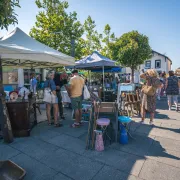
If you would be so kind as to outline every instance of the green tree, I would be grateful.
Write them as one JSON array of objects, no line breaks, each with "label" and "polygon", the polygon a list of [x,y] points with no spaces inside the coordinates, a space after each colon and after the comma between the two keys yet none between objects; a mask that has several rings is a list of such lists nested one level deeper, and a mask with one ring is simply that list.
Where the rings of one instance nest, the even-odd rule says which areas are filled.
[{"label": "green tree", "polygon": [[126,67],[130,67],[132,71],[131,75],[132,77],[132,82],[134,82],[134,72],[137,67],[138,66],[144,63],[144,61],[152,57],[152,51],[150,46],[149,43],[148,37],[142,34],[141,34],[137,31],[132,31],[122,35],[119,39],[117,39],[115,43],[111,44],[112,53],[113,59],[117,59],[117,60],[121,65]]},{"label": "green tree", "polygon": [[102,34],[99,34],[95,29],[96,25],[94,20],[92,20],[91,16],[87,16],[89,17],[85,20],[84,24],[84,28],[85,36],[86,37],[84,41],[85,45],[84,43],[84,48],[83,53],[84,51],[84,56],[86,56],[90,54],[94,51],[100,51],[102,47],[101,43],[102,41]]},{"label": "green tree", "polygon": [[109,24],[106,24],[104,28],[103,37],[102,41],[104,44],[104,46],[101,53],[105,56],[111,58],[111,53],[112,55],[110,47],[111,43],[115,41],[116,40],[115,35],[115,34],[111,32],[111,28]]},{"label": "green tree", "polygon": [[[30,32],[30,36],[43,43],[66,54],[72,55],[71,54],[72,48],[72,43],[74,40],[75,44],[75,51],[76,53],[77,44],[83,33],[83,27],[80,22],[80,21],[77,20],[77,13],[75,12],[66,13],[69,6],[67,1],[53,0],[36,0],[36,4],[41,11],[39,13],[36,17],[37,20],[34,27],[32,28]],[[79,55],[75,53],[75,57],[79,57]]]},{"label": "green tree", "polygon": [[7,31],[9,25],[18,23],[17,17],[17,13],[16,15],[14,8],[15,10],[15,7],[20,7],[19,2],[19,0],[1,0],[0,3],[0,28],[3,29],[5,28]]}]

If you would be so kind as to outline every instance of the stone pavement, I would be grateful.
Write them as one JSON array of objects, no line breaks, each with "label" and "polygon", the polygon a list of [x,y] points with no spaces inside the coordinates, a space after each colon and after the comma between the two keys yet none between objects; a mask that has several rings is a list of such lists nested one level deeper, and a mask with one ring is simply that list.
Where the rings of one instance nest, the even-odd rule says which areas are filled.
[{"label": "stone pavement", "polygon": [[[22,138],[16,138],[14,142],[8,145],[7,145],[0,141],[0,160],[10,159],[25,169],[27,173],[25,180],[108,180],[139,180],[143,179],[148,180],[176,180],[180,179],[180,113],[173,111],[167,111],[166,101],[163,99],[158,102],[158,108],[155,121],[155,126],[153,127],[148,125],[148,119],[146,120],[146,124],[137,123],[141,120],[138,118],[134,118],[134,121],[131,126],[131,133],[135,139],[130,139],[128,145],[122,145],[115,143],[109,146],[102,152],[98,152],[90,150],[86,151],[85,148],[85,141],[87,133],[87,123],[82,127],[77,129],[73,129],[68,126],[72,123],[71,118],[71,111],[66,109],[66,120],[63,121],[64,127],[60,128],[56,128],[52,126],[48,126],[46,121],[37,125],[32,131],[30,137]],[[41,121],[46,119],[44,111],[44,115],[37,117]]]}]

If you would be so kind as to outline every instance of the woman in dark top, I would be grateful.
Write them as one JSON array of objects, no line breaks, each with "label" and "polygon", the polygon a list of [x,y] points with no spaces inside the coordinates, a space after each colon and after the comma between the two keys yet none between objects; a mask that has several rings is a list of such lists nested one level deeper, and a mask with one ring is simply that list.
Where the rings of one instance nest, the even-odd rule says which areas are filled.
[{"label": "woman in dark top", "polygon": [[177,111],[178,105],[177,107],[178,103],[179,88],[178,83],[179,85],[179,80],[177,76],[175,76],[173,71],[169,71],[169,76],[166,81],[166,93],[168,100],[169,111],[170,109],[171,111],[172,101],[172,97],[176,108]]}]

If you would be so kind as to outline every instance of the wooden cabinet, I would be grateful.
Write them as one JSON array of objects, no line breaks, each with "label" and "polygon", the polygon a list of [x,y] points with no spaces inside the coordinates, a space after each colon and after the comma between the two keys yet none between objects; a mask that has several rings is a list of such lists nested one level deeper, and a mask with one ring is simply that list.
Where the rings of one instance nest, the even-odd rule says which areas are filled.
[{"label": "wooden cabinet", "polygon": [[30,135],[30,131],[33,125],[37,124],[36,113],[35,103],[30,101],[23,101],[21,102],[7,102],[7,107],[9,114],[12,128],[13,134],[13,135],[17,137],[28,136]]}]

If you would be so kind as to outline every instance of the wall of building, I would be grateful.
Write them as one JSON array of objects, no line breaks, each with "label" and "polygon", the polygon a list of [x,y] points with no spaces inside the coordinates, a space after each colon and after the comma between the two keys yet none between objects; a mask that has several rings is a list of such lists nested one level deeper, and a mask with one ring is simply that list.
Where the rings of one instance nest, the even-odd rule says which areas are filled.
[{"label": "wall of building", "polygon": [[[156,69],[158,71],[163,71],[167,72],[168,70],[167,66],[168,62],[167,63],[168,60],[165,61],[165,57],[164,57],[160,55],[156,55],[154,56],[150,59],[151,63],[151,67],[150,68],[146,68],[145,64],[141,65],[140,69]],[[161,67],[160,68],[156,68],[155,64],[156,60],[160,60],[161,62]]]},{"label": "wall of building", "polygon": [[167,68],[168,71],[172,70],[171,67],[171,63],[172,62],[168,61],[168,67],[167,65],[168,69]]}]

